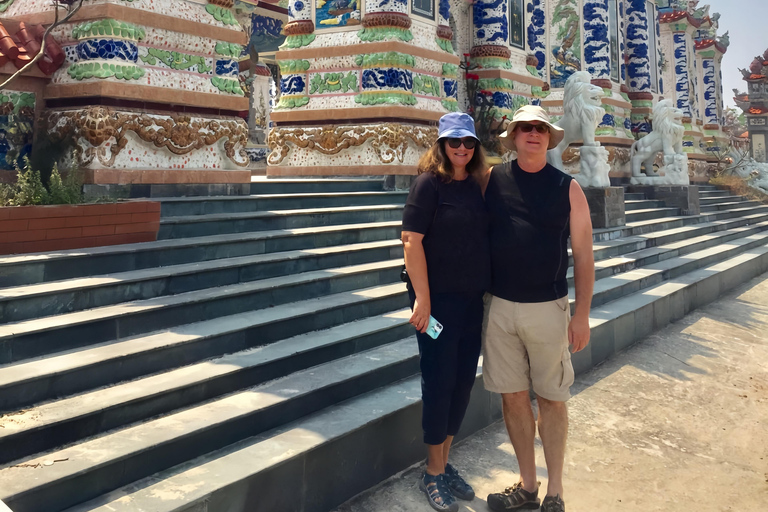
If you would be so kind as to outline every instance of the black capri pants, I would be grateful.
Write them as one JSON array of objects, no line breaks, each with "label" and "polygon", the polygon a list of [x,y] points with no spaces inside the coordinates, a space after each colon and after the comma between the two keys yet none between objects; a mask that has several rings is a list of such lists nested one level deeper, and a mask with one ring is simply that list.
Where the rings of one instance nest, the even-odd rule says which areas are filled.
[{"label": "black capri pants", "polygon": [[[439,293],[431,296],[431,315],[443,325],[443,330],[436,340],[424,333],[417,332],[422,380],[422,399],[423,403],[422,424],[425,444],[434,445],[442,444],[449,435],[454,436],[458,433],[469,402],[471,390],[475,380],[481,347],[481,336],[483,316],[483,292],[477,293]],[[415,294],[409,285],[408,290],[412,310],[415,300]]]}]

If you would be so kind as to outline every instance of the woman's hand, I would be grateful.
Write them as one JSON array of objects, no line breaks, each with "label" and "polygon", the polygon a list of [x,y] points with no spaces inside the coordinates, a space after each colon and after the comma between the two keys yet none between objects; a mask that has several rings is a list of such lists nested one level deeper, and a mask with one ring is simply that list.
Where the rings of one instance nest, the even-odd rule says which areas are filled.
[{"label": "woman's hand", "polygon": [[410,323],[415,327],[417,331],[424,333],[428,327],[431,310],[431,305],[429,301],[421,301],[417,298],[414,303],[413,313],[410,319]]}]

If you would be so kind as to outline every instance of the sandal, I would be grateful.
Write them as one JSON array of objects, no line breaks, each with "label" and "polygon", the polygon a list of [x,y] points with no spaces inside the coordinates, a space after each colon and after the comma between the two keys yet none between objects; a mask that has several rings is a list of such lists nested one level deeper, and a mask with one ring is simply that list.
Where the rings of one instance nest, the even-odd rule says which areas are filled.
[{"label": "sandal", "polygon": [[541,506],[541,512],[565,512],[565,507],[564,502],[559,495],[551,496],[547,495],[544,499]]},{"label": "sandal", "polygon": [[431,507],[436,510],[442,512],[458,512],[458,506],[445,480],[445,474],[441,474],[436,476],[425,473],[418,483],[420,488],[427,496],[428,501]]},{"label": "sandal", "polygon": [[469,485],[454,467],[448,462],[445,467],[445,478],[453,496],[459,499],[470,501],[474,499],[475,495],[473,488]]},{"label": "sandal", "polygon": [[[522,486],[522,482],[518,482],[511,487],[506,488],[502,493],[489,494],[487,498],[487,503],[490,509],[495,512],[503,512],[527,509],[534,510],[539,508],[538,488],[533,492],[526,491]],[[536,483],[540,486],[540,481]]]}]

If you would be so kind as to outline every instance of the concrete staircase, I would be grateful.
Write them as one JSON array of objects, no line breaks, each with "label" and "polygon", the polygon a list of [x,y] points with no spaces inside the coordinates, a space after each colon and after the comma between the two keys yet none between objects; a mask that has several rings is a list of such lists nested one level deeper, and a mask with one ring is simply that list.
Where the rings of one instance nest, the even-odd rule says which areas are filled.
[{"label": "concrete staircase", "polygon": [[[0,258],[0,499],[15,512],[65,511],[326,511],[422,458],[417,347],[409,324],[406,291],[398,277],[402,262],[399,221],[406,193],[382,191],[381,180],[276,180],[255,179],[250,197],[164,199],[159,242]],[[573,358],[577,372],[583,372],[644,336],[768,269],[768,207],[701,186],[702,215],[685,217],[660,202],[627,193],[627,226],[595,231],[596,283],[591,319],[592,343]],[[499,402],[478,383],[461,436],[482,428],[499,417]]]}]

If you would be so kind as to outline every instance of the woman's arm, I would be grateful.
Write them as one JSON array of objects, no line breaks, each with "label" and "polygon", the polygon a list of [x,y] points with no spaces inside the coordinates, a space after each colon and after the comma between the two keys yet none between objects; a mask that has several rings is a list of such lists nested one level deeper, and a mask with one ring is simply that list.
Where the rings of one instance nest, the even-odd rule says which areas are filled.
[{"label": "woman's arm", "polygon": [[425,332],[428,325],[431,307],[426,258],[422,242],[425,235],[410,231],[403,231],[401,237],[404,247],[404,256],[406,269],[414,291],[416,298],[410,322],[419,332]]}]

